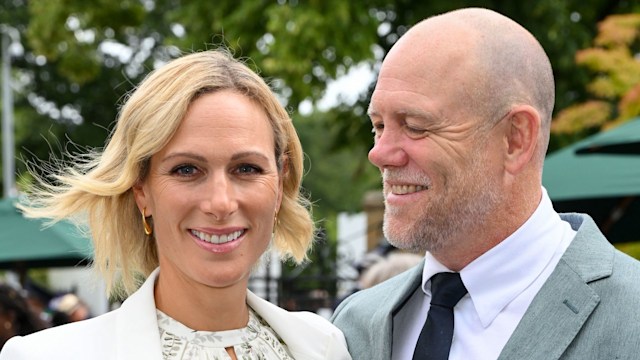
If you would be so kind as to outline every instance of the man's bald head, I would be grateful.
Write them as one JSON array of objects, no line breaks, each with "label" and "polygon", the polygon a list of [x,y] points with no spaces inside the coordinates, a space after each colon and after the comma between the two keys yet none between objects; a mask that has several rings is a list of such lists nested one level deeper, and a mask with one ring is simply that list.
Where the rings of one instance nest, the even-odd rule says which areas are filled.
[{"label": "man's bald head", "polygon": [[[541,132],[539,158],[543,160],[548,142],[549,129],[555,98],[554,80],[550,62],[542,47],[532,34],[516,22],[492,10],[477,8],[468,8],[450,12],[429,18],[417,24],[401,37],[391,50],[384,61],[402,67],[402,62],[415,65],[422,63],[433,64],[421,70],[435,73],[459,84],[459,97],[469,110],[485,118],[489,127],[508,112],[511,106],[518,104],[532,105],[539,112],[541,119]],[[434,63],[431,58],[440,58],[439,62]],[[385,71],[384,64],[380,74]]]}]

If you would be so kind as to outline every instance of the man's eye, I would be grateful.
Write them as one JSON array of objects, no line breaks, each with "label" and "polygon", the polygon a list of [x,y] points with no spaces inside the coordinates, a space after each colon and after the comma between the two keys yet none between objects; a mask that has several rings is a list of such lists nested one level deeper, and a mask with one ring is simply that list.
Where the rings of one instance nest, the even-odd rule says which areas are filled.
[{"label": "man's eye", "polygon": [[384,125],[382,124],[374,124],[371,131],[374,135],[375,137],[379,137],[381,135],[384,128]]},{"label": "man's eye", "polygon": [[405,129],[409,136],[420,136],[426,134],[428,131],[423,128],[413,127],[409,126],[405,126]]}]

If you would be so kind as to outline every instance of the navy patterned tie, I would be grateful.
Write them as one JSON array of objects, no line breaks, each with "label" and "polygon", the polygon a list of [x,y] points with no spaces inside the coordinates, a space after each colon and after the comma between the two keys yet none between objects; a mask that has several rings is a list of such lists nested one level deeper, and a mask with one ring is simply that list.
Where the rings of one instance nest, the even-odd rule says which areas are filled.
[{"label": "navy patterned tie", "polygon": [[454,319],[453,308],[467,292],[459,273],[437,273],[431,279],[431,290],[432,296],[430,308],[425,324],[420,334],[414,351],[413,360],[448,360],[453,335]]}]

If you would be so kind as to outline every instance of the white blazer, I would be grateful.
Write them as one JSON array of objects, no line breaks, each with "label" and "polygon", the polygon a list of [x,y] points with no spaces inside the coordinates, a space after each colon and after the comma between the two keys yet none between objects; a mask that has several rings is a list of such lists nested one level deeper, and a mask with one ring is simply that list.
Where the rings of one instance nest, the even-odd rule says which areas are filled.
[{"label": "white blazer", "polygon": [[[138,360],[143,359],[162,360],[160,337],[157,321],[154,297],[154,285],[160,269],[156,269],[139,289],[126,300],[120,308],[95,318],[51,328],[23,337],[17,336],[10,339],[4,346],[0,355],[0,360],[52,360],[56,359],[73,360],[78,359],[107,360]],[[351,360],[342,332],[325,319],[311,312],[289,312],[266,301],[248,291],[247,300],[250,307],[263,318],[284,341],[293,357],[300,360]]]}]

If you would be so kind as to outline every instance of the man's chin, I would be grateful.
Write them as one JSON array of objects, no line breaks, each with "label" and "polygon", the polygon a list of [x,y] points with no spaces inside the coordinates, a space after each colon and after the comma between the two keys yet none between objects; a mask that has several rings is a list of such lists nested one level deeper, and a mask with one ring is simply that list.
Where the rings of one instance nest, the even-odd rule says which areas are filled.
[{"label": "man's chin", "polygon": [[386,239],[390,244],[399,249],[404,250],[410,251],[414,252],[417,247],[422,247],[421,244],[416,244],[415,239],[405,232],[406,233],[385,230],[384,233]]}]

